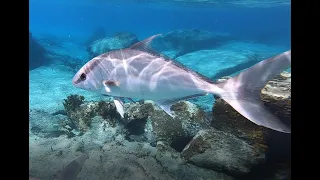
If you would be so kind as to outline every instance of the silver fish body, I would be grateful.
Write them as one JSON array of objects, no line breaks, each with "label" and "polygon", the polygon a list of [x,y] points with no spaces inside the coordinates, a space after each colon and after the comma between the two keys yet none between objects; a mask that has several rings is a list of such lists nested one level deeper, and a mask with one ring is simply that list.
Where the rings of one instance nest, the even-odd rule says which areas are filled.
[{"label": "silver fish body", "polygon": [[113,51],[97,56],[84,65],[75,75],[72,81],[74,86],[83,89],[115,97],[115,101],[118,110],[123,118],[123,108],[118,97],[136,98],[155,101],[164,111],[173,117],[170,107],[176,101],[203,95],[210,93],[220,96],[241,114],[254,123],[282,132],[290,132],[290,129],[283,124],[275,117],[265,110],[260,100],[257,100],[259,91],[264,87],[266,82],[287,68],[291,65],[291,51],[285,52],[279,55],[260,62],[233,78],[221,84],[215,84],[209,79],[194,71],[193,71],[163,55],[157,53],[152,50],[149,45],[152,40],[159,35],[155,35],[128,48]]},{"label": "silver fish body", "polygon": [[[73,83],[78,87],[88,89],[104,94],[114,96],[133,98],[146,99],[157,101],[181,98],[197,94],[204,94],[211,91],[213,85],[209,83],[194,73],[177,65],[173,62],[167,60],[163,57],[156,56],[147,52],[133,49],[124,49],[101,55],[93,59],[93,63],[100,62],[89,71],[87,69],[86,81],[77,84]],[[111,83],[103,84],[105,82],[115,82],[117,85]],[[86,71],[86,65],[80,72]],[[74,83],[80,75],[76,75]]]}]

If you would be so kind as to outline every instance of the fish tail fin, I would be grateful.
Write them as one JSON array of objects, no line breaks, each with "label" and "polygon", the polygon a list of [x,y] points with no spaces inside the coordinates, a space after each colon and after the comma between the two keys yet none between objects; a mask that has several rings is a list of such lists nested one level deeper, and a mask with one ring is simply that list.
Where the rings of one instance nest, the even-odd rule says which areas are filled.
[{"label": "fish tail fin", "polygon": [[221,91],[215,94],[217,94],[237,111],[246,118],[256,124],[262,126],[278,131],[286,133],[291,133],[291,128],[282,123],[281,121],[267,110],[264,105],[260,98],[260,94],[262,89],[266,83],[277,75],[291,66],[291,50],[290,50],[283,53],[268,59],[262,61],[249,68],[241,73],[237,76],[227,80],[224,82],[217,84],[213,87],[212,92]]}]

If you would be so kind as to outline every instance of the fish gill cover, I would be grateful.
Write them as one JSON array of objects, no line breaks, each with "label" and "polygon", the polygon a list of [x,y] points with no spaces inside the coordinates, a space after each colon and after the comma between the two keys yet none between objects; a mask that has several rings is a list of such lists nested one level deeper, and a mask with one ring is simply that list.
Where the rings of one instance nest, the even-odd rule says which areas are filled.
[{"label": "fish gill cover", "polygon": [[[176,115],[172,118],[155,102],[148,99],[136,99],[107,96],[74,87],[71,80],[83,65],[98,55],[129,47],[153,35],[162,34],[151,42],[152,51],[159,53],[186,68],[201,74],[216,83],[224,82],[265,59],[273,57],[291,49],[290,0],[222,0],[85,0],[77,1],[29,0],[30,7],[29,52],[29,81],[29,176],[38,179],[52,179],[64,177],[71,179],[129,179],[164,179],[190,180],[199,179],[242,179],[283,180],[291,179],[291,135],[269,129],[251,122],[240,114],[224,100],[211,94],[206,96],[195,96],[172,103],[170,110]],[[259,98],[270,112],[290,128],[291,121],[291,72],[285,70],[268,81],[262,89]],[[123,107],[123,118],[118,111],[119,105]],[[77,157],[86,157],[77,164]],[[110,85],[116,85],[115,81],[108,81]]]}]

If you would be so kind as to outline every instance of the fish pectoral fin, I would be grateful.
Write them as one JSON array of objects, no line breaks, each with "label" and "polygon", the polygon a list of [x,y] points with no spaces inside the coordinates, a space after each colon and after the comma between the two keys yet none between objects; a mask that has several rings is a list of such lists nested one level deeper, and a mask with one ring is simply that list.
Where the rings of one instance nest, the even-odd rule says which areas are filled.
[{"label": "fish pectoral fin", "polygon": [[105,80],[103,81],[102,82],[102,83],[104,87],[106,92],[110,93],[111,91],[110,87],[115,86],[119,87],[120,86],[120,82],[112,80]]},{"label": "fish pectoral fin", "polygon": [[155,103],[163,110],[169,115],[173,118],[175,117],[174,113],[175,112],[171,111],[171,106],[175,103],[169,102],[164,102],[156,101]]},{"label": "fish pectoral fin", "polygon": [[114,101],[117,111],[121,116],[123,118],[124,118],[124,114],[123,101],[120,99],[122,98],[114,97]]}]

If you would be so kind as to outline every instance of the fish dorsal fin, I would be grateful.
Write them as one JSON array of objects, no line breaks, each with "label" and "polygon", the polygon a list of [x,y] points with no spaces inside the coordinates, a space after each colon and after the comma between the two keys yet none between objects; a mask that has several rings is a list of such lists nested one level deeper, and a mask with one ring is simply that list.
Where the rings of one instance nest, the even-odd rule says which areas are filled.
[{"label": "fish dorsal fin", "polygon": [[162,35],[160,34],[156,34],[158,35],[154,35],[139,42],[135,44],[128,48],[131,49],[142,51],[156,56],[163,57],[164,59],[170,61],[168,60],[173,60],[173,59],[161,53],[159,53],[156,51],[152,49],[151,44],[152,40]]},{"label": "fish dorsal fin", "polygon": [[197,72],[190,69],[181,63],[176,60],[175,61],[176,56],[174,59],[169,57],[163,54],[157,52],[152,49],[150,45],[152,41],[152,40],[161,35],[162,34],[158,34],[150,37],[131,46],[129,49],[132,49],[146,52],[147,53],[160,57],[164,58],[164,60],[173,62],[174,64],[187,71],[208,82],[213,83],[213,81],[209,78],[204,76]]},{"label": "fish dorsal fin", "polygon": [[147,52],[152,51],[153,53],[153,51],[150,46],[150,43],[153,42],[151,41],[162,34],[157,34],[155,35],[154,35],[139,42],[131,46],[130,49],[134,49]]}]

